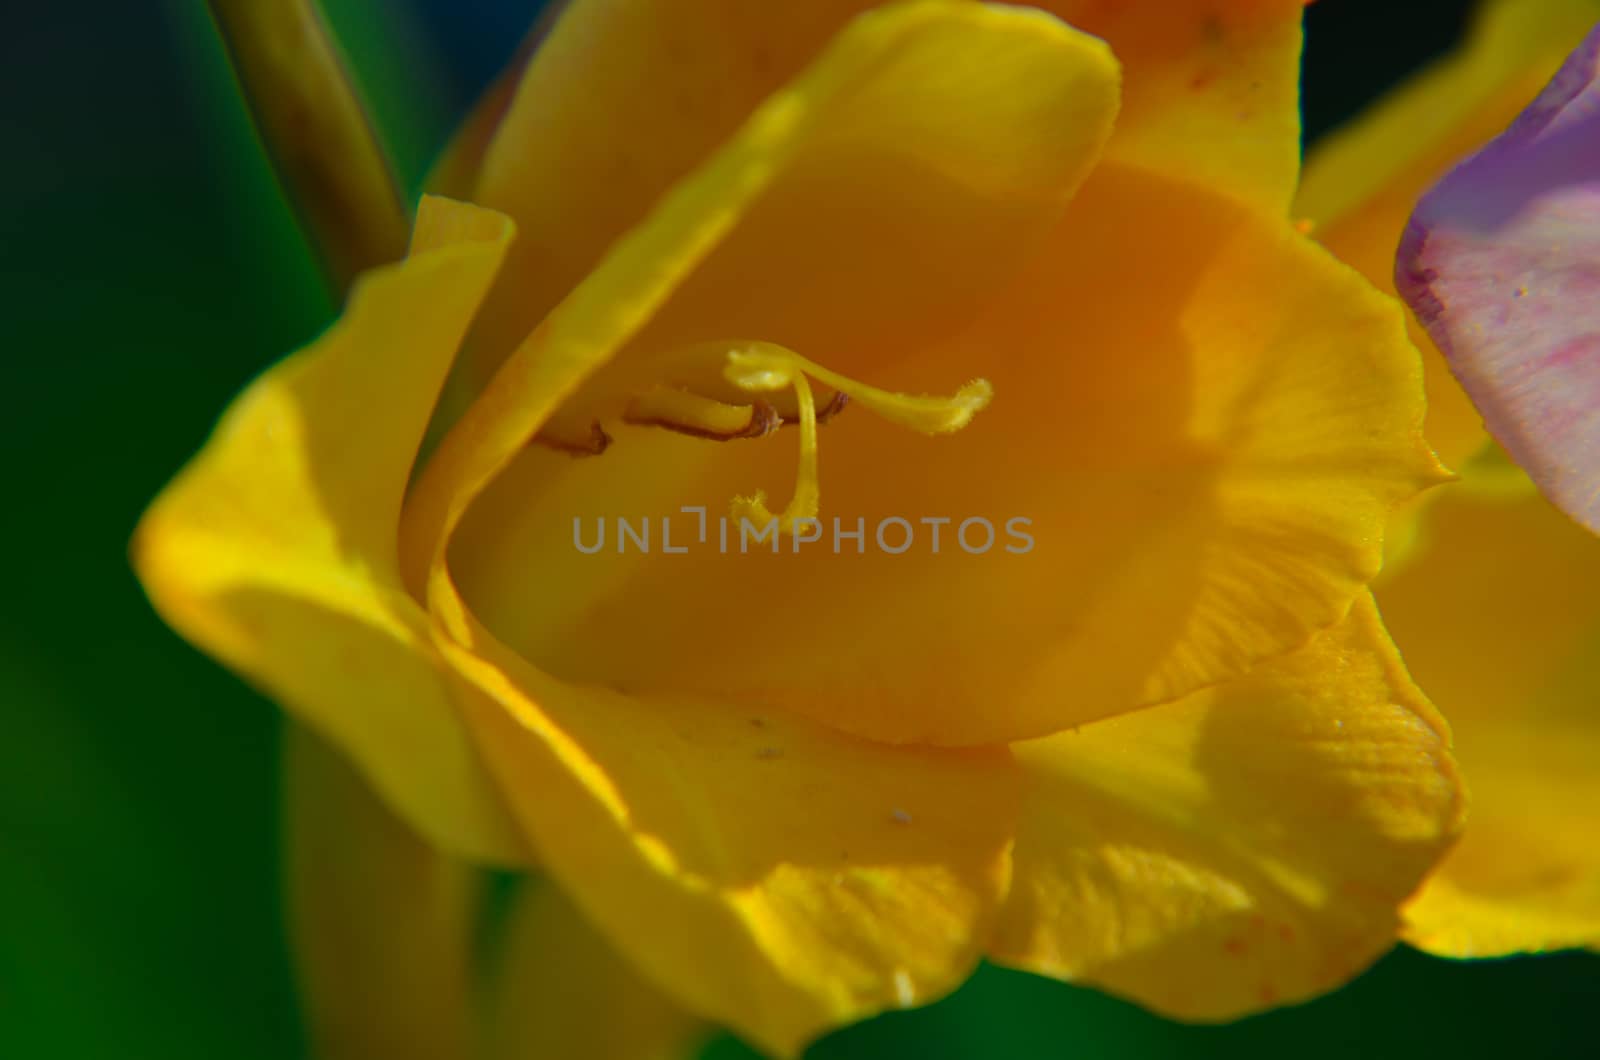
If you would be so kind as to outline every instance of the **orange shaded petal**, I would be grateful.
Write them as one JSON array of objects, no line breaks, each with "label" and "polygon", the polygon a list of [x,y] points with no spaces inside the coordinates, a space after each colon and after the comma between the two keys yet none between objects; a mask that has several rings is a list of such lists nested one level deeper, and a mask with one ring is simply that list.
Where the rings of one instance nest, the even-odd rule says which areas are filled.
[{"label": "orange shaded petal", "polygon": [[1038,4],[1080,29],[1105,39],[1124,68],[1125,94],[1117,129],[1107,149],[1108,158],[1162,172],[1181,173],[1191,180],[1280,216],[1288,206],[1297,184],[1300,162],[1299,83],[1303,0],[1046,0]]},{"label": "orange shaded petal", "polygon": [[[845,730],[894,743],[978,744],[1029,737],[1182,694],[1240,673],[1336,622],[1378,567],[1383,526],[1393,506],[1440,476],[1420,437],[1421,389],[1415,351],[1404,340],[1399,308],[1281,221],[1174,178],[1105,163],[1086,183],[1027,275],[957,337],[873,369],[900,389],[935,391],[980,374],[994,382],[994,403],[959,434],[928,440],[851,409],[824,429],[820,449],[824,543],[749,554],[719,552],[716,527],[688,554],[663,554],[658,520],[675,517],[674,547],[694,541],[697,525],[679,506],[706,505],[714,521],[729,497],[759,485],[779,496],[793,475],[794,444],[781,434],[757,441],[715,444],[622,426],[604,457],[582,462],[531,450],[519,458],[474,511],[452,556],[466,593],[489,627],[526,656],[568,678],[782,706]],[[620,517],[651,520],[657,547],[577,554],[572,527]],[[889,554],[871,539],[883,519],[947,518],[938,554],[927,526],[905,554]],[[958,545],[958,523],[987,518],[997,537],[991,551],[970,556]],[[1031,552],[1008,554],[1005,524],[1030,518]],[[864,548],[832,541],[832,519],[867,527]]]},{"label": "orange shaded petal", "polygon": [[612,243],[646,219],[661,197],[733,136],[765,99],[806,67],[850,18],[877,5],[875,0],[815,0],[751,5],[743,0],[632,0],[573,0],[563,11],[520,79],[509,107],[483,157],[472,199],[515,217],[521,237],[509,256],[498,296],[491,300],[469,353],[476,367],[463,385],[479,390],[512,348],[600,263]]},{"label": "orange shaded petal", "polygon": [[[474,365],[464,386],[480,388],[514,344],[595,266],[611,243],[646,217],[654,202],[735,132],[762,100],[799,72],[852,17],[882,4],[874,0],[828,0],[750,5],[739,0],[637,0],[628,4],[572,0],[529,65],[482,161],[473,199],[514,216],[522,233],[470,352]],[[1052,0],[1036,5],[1107,41],[1130,70],[1129,107],[1116,132],[1117,157],[1158,166],[1173,166],[1214,187],[1279,212],[1292,194],[1299,159],[1298,86],[1301,0],[1187,0],[1159,5],[1121,0]]]}]

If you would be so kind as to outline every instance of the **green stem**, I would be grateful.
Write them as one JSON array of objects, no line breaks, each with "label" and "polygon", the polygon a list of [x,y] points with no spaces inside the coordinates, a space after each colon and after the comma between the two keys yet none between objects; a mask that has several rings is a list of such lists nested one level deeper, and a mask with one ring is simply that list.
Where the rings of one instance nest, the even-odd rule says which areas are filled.
[{"label": "green stem", "polygon": [[207,0],[259,132],[304,231],[315,246],[335,295],[341,298],[358,272],[402,257],[411,225],[388,161],[315,0]]}]

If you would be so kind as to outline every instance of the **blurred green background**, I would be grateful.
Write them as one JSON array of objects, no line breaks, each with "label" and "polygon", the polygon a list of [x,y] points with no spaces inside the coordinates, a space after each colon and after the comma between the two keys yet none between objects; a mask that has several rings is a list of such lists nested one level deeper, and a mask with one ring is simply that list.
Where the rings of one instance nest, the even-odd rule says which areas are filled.
[{"label": "blurred green background", "polygon": [[[254,138],[200,1],[132,2],[12,5],[0,33],[0,245],[7,515],[0,527],[5,569],[0,625],[0,1058],[290,1058],[304,1053],[278,915],[276,711],[157,623],[127,568],[125,545],[140,509],[198,444],[229,397],[258,370],[318,332],[333,312]],[[1177,1026],[1095,993],[990,969],[952,999],[923,1011],[883,1017],[820,1042],[814,1057],[1007,1058],[1133,1056],[1255,1057],[1600,1056],[1600,957],[1573,955],[1462,966],[1400,950],[1338,995],[1218,1029]],[[328,6],[411,186],[468,102],[512,52],[539,4],[509,0],[337,0]],[[1327,129],[1458,36],[1467,4],[1323,0],[1310,10],[1304,100],[1309,137]],[[750,1055],[725,1039],[707,1052],[719,1060]]]}]

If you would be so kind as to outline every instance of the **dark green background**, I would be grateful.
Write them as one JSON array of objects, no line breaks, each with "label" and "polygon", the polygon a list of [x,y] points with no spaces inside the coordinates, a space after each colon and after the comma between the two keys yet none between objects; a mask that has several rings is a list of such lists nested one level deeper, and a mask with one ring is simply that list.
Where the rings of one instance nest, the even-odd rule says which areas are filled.
[{"label": "dark green background", "polygon": [[[303,1051],[277,916],[275,711],[157,623],[126,567],[125,544],[141,507],[201,441],[224,403],[252,375],[324,326],[331,312],[250,130],[199,2],[12,5],[0,27],[0,334],[4,519],[0,526],[0,1058],[285,1058]],[[1573,955],[1461,966],[1399,951],[1338,995],[1222,1028],[1180,1027],[1103,996],[1020,975],[987,969],[953,999],[919,1012],[888,1016],[824,1040],[815,1057],[1019,1058],[1145,1055],[1363,1057],[1594,1055],[1593,1013],[1600,1007],[1600,958]],[[513,0],[340,0],[329,8],[378,108],[385,132],[413,183],[452,121],[510,51],[533,12]],[[1311,9],[1305,91],[1308,128],[1315,136],[1457,35],[1465,5],[1323,0]],[[710,1048],[719,1060],[748,1055],[726,1040]]]}]

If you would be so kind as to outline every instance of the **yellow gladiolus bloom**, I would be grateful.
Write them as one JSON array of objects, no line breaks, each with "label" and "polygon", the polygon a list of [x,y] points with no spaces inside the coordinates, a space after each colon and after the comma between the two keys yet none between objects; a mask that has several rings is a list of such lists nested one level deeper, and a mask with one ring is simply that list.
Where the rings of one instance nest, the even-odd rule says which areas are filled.
[{"label": "yellow gladiolus bloom", "polygon": [[[1455,837],[1462,802],[1443,724],[1403,671],[1368,595],[1391,511],[1444,476],[1422,437],[1422,375],[1396,304],[1294,229],[1300,2],[1039,4],[574,0],[509,94],[474,120],[446,171],[466,201],[425,198],[405,261],[367,273],[330,331],[252,384],[142,522],[134,549],[139,574],[163,616],[345,752],[395,810],[440,848],[488,864],[541,867],[609,942],[684,1007],[784,1054],[839,1022],[940,997],[984,958],[1107,989],[1179,1018],[1222,1020],[1338,986],[1391,945],[1402,904]],[[777,531],[753,549],[716,541],[728,507]],[[438,446],[417,452],[452,371]],[[603,521],[618,532],[600,548],[584,536]]]},{"label": "yellow gladiolus bloom", "polygon": [[[1596,633],[1600,626],[1600,544],[1541,498],[1524,475],[1488,442],[1478,415],[1421,328],[1412,328],[1427,363],[1430,438],[1462,471],[1462,482],[1430,495],[1425,509],[1410,516],[1416,538],[1403,564],[1381,584],[1377,595],[1409,667],[1450,716],[1474,799],[1471,819],[1461,843],[1407,909],[1407,939],[1428,951],[1447,956],[1478,957],[1569,947],[1600,947],[1600,812],[1594,810],[1600,738],[1595,709],[1600,696]],[[1506,128],[1600,19],[1596,0],[1499,0],[1486,4],[1469,44],[1338,134],[1310,162],[1298,205],[1330,248],[1386,288],[1391,282],[1396,247],[1418,197],[1459,160]]]}]

